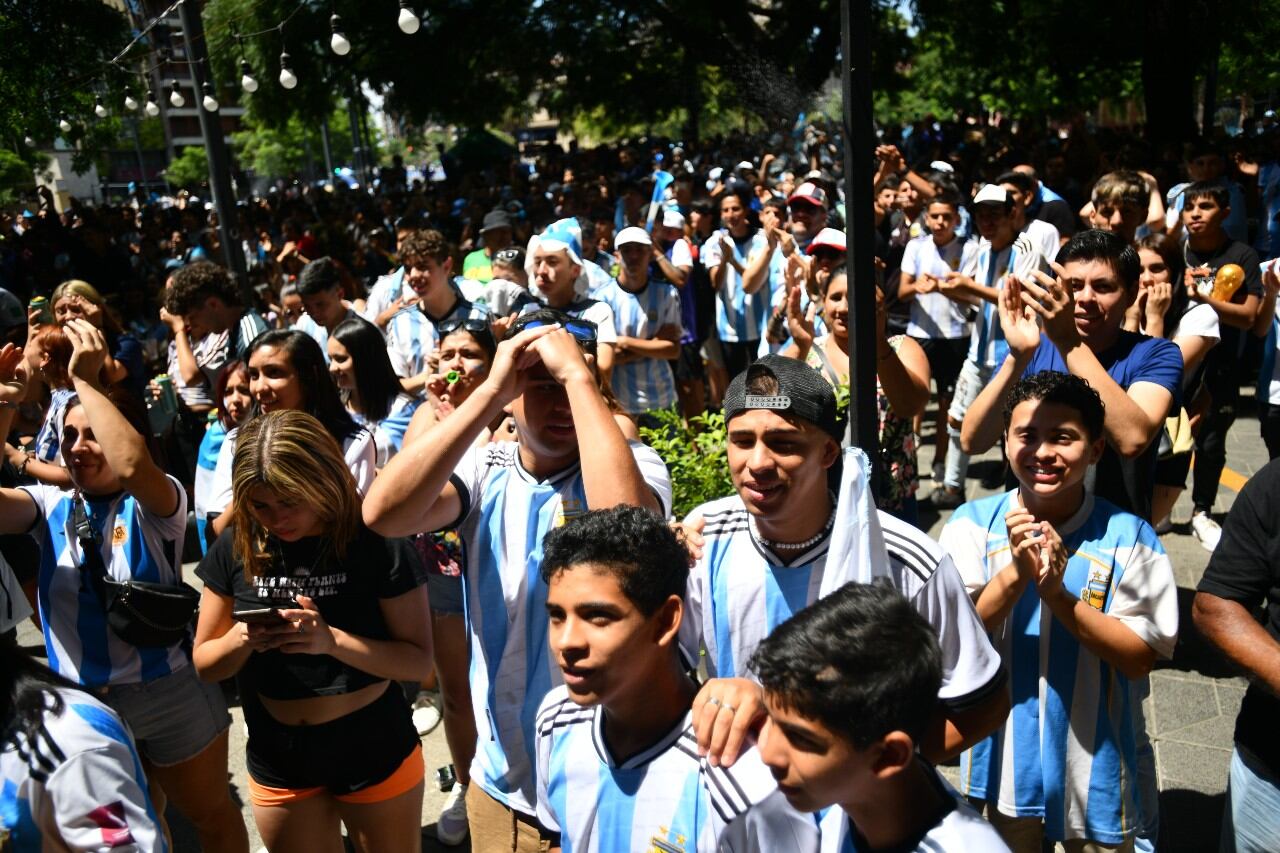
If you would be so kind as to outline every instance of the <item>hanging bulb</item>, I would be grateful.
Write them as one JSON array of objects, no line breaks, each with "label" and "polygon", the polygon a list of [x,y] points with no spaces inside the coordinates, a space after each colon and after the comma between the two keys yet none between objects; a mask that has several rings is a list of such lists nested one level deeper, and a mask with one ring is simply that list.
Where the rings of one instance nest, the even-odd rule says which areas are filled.
[{"label": "hanging bulb", "polygon": [[59,118],[58,126],[63,133],[71,132],[72,126],[65,116]]},{"label": "hanging bulb", "polygon": [[94,109],[95,115],[100,118],[105,118],[108,116],[108,112],[100,99],[96,101]]},{"label": "hanging bulb", "polygon": [[289,66],[290,61],[290,57],[287,52],[283,52],[280,56],[280,61],[281,69],[279,77],[280,84],[286,89],[294,89],[297,85],[298,79]]},{"label": "hanging bulb", "polygon": [[242,87],[245,92],[251,94],[258,90],[259,84],[253,76],[251,67],[247,61],[242,60],[240,64],[240,69],[242,73],[241,82]]},{"label": "hanging bulb", "polygon": [[408,0],[399,0],[400,10],[398,18],[398,25],[402,32],[406,34],[413,34],[417,32],[421,23],[418,17],[408,5]]},{"label": "hanging bulb", "polygon": [[340,56],[345,56],[350,52],[351,46],[350,42],[344,35],[340,16],[337,14],[333,14],[330,20],[332,33],[330,45],[334,53]]},{"label": "hanging bulb", "polygon": [[36,142],[33,138],[28,135],[24,139],[24,144],[29,148],[33,148],[36,146]]},{"label": "hanging bulb", "polygon": [[213,87],[210,83],[206,82],[202,86],[202,90],[203,96],[202,101],[202,105],[205,110],[209,112],[217,112],[219,109],[219,104],[216,99]]},{"label": "hanging bulb", "polygon": [[146,96],[146,102],[144,108],[146,115],[150,117],[157,117],[160,113],[160,109],[155,99],[154,93],[149,89]]},{"label": "hanging bulb", "polygon": [[126,87],[125,92],[124,105],[127,111],[135,111],[138,109],[139,105],[137,101],[132,95],[128,87]]},{"label": "hanging bulb", "polygon": [[169,101],[174,108],[182,108],[185,104],[185,99],[180,90],[178,83],[176,79],[171,81]]}]

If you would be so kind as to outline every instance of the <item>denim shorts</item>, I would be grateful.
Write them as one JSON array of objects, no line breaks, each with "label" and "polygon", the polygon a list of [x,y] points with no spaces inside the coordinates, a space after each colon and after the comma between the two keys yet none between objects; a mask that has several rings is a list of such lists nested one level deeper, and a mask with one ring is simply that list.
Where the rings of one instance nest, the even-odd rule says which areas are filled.
[{"label": "denim shorts", "polygon": [[180,764],[198,755],[230,727],[231,719],[220,686],[200,681],[192,665],[150,681],[107,686],[104,701],[117,712],[129,726],[141,755],[154,765],[163,767]]}]

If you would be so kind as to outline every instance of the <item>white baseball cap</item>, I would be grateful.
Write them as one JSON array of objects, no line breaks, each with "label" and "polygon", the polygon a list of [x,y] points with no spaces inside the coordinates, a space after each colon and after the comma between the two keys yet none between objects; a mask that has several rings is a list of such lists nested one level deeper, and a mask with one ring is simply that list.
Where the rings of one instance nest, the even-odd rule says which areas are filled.
[{"label": "white baseball cap", "polygon": [[994,203],[1006,206],[1011,202],[1007,192],[1003,187],[993,184],[984,184],[974,197],[973,201],[974,205],[978,205],[986,203]]},{"label": "white baseball cap", "polygon": [[649,234],[642,228],[635,226],[628,226],[618,233],[614,240],[614,245],[619,248],[624,245],[629,244],[640,244],[648,246],[652,246],[652,240]]},{"label": "white baseball cap", "polygon": [[665,227],[676,228],[683,228],[685,224],[685,217],[680,211],[668,208],[663,211],[662,223]]}]

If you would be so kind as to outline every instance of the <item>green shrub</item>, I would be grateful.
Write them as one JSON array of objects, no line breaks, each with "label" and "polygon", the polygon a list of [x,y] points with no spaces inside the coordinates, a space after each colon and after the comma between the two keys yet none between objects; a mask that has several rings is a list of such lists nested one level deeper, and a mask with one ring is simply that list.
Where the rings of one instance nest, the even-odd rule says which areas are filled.
[{"label": "green shrub", "polygon": [[694,418],[687,424],[675,408],[652,412],[661,425],[655,428],[643,427],[639,430],[643,440],[658,453],[668,467],[671,478],[673,513],[680,520],[699,505],[734,493],[727,460],[725,421],[722,412],[705,413]]}]

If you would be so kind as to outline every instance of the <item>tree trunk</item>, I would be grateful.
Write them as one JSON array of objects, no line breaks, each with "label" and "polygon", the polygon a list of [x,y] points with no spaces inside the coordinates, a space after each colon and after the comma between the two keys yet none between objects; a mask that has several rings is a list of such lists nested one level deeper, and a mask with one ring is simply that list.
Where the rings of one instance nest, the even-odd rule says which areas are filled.
[{"label": "tree trunk", "polygon": [[1154,142],[1184,141],[1195,134],[1193,87],[1197,65],[1187,61],[1187,51],[1181,46],[1193,44],[1191,18],[1187,4],[1173,0],[1144,0],[1145,22],[1142,55],[1142,77],[1147,124],[1147,137]]}]

